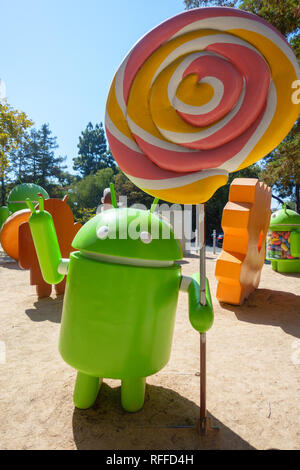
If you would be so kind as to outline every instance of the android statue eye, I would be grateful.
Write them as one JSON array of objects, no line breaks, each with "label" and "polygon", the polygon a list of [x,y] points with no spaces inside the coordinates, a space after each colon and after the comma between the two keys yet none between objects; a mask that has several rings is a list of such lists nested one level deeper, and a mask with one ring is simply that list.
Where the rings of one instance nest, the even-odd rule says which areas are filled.
[{"label": "android statue eye", "polygon": [[107,226],[101,226],[97,231],[97,237],[102,240],[107,238],[109,231],[109,227]]},{"label": "android statue eye", "polygon": [[274,212],[271,216],[271,218],[275,218],[277,216],[277,212]]},{"label": "android statue eye", "polygon": [[152,239],[152,237],[150,233],[146,231],[142,231],[144,232],[141,232],[140,237],[141,241],[146,244],[147,244],[151,243]]}]

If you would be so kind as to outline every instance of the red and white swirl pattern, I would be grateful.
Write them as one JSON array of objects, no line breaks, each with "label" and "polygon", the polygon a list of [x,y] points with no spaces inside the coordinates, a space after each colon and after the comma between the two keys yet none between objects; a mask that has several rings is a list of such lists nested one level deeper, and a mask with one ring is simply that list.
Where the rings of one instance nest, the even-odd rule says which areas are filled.
[{"label": "red and white swirl pattern", "polygon": [[[250,165],[261,158],[277,146],[290,130],[299,113],[299,108],[291,99],[291,83],[300,78],[297,60],[285,39],[275,28],[259,17],[232,8],[206,8],[188,11],[166,21],[151,31],[138,42],[119,67],[111,87],[107,103],[106,124],[107,137],[114,157],[125,174],[144,191],[172,202],[197,203],[206,201],[219,186],[227,182],[228,173]],[[201,103],[201,90],[205,90],[206,99]]]}]

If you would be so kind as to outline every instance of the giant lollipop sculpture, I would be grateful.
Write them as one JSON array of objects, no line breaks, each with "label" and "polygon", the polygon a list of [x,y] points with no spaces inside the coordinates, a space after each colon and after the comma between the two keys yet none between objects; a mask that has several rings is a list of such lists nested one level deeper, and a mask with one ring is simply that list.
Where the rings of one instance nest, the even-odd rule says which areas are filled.
[{"label": "giant lollipop sculpture", "polygon": [[292,102],[292,85],[300,76],[297,60],[285,39],[274,27],[255,15],[231,8],[204,8],[185,12],[166,21],[145,35],[128,54],[117,71],[109,92],[106,114],[106,130],[111,150],[119,166],[132,182],[148,193],[171,202],[196,204],[206,202],[219,187],[227,182],[228,173],[244,168],[259,160],[276,147],[288,133],[298,116],[300,106]]},{"label": "giant lollipop sculpture", "polygon": [[[299,68],[293,52],[285,39],[274,27],[255,15],[231,8],[206,8],[187,11],[164,22],[145,35],[126,56],[115,75],[108,96],[106,114],[106,131],[110,147],[119,166],[131,181],[147,193],[170,202],[186,204],[201,204],[207,201],[221,185],[226,184],[229,173],[245,168],[263,157],[275,148],[285,137],[298,117],[299,104],[292,102],[293,86],[300,77]],[[205,332],[201,336],[201,400],[200,423],[206,420],[205,389]],[[205,248],[204,243],[200,255],[201,301],[205,303]],[[204,231],[202,222],[202,239]]]}]

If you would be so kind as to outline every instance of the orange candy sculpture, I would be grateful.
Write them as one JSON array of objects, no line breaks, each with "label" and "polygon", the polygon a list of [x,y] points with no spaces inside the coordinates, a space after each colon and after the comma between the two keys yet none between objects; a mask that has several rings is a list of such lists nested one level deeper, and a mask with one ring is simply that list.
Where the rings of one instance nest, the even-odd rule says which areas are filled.
[{"label": "orange candy sculpture", "polygon": [[14,213],[7,218],[2,227],[0,234],[0,242],[4,251],[6,252],[6,254],[17,261],[19,257],[19,228],[21,224],[28,221],[31,214],[30,209],[23,209]]},{"label": "orange candy sculpture", "polygon": [[256,179],[244,178],[236,178],[230,186],[229,201],[223,210],[222,225],[224,236],[222,253],[217,261],[215,274],[218,281],[217,292],[217,299],[222,302],[237,305],[241,305],[251,292],[255,290],[259,285],[261,273],[265,258],[265,242],[270,220],[271,190],[268,186]]},{"label": "orange candy sculpture", "polygon": [[[68,258],[71,251],[75,251],[72,247],[72,242],[76,234],[81,227],[80,223],[74,223],[73,213],[67,203],[67,196],[62,200],[52,198],[44,200],[45,210],[52,215],[57,235],[62,257]],[[43,279],[32,238],[28,222],[19,225],[19,266],[23,269],[30,269],[30,285],[36,285],[37,298],[50,297],[52,290],[52,285],[46,283]],[[65,279],[60,283],[55,286],[55,290],[58,295],[64,293],[65,287]]]}]

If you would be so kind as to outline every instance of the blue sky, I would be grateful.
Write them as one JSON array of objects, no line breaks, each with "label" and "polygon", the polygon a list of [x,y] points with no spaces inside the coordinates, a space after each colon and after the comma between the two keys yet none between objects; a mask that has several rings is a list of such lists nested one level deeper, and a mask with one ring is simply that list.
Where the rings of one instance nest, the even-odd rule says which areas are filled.
[{"label": "blue sky", "polygon": [[58,153],[68,157],[69,170],[72,170],[72,159],[77,153],[78,137],[89,121],[96,123],[104,120],[106,98],[114,74],[123,58],[139,38],[162,21],[184,10],[183,0],[153,0],[149,1],[137,0],[115,0],[111,2],[102,0],[0,0],[0,11],[1,15],[0,38],[1,49],[0,60],[0,77],[6,84],[7,99],[12,106],[25,111],[38,127],[45,122],[49,122],[53,134],[57,136],[59,146]]}]

